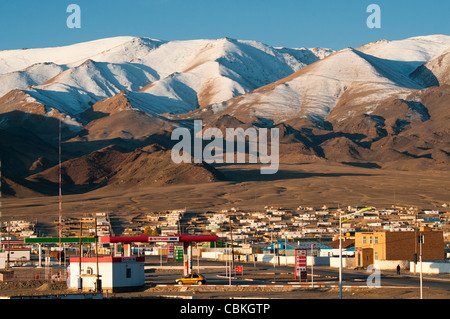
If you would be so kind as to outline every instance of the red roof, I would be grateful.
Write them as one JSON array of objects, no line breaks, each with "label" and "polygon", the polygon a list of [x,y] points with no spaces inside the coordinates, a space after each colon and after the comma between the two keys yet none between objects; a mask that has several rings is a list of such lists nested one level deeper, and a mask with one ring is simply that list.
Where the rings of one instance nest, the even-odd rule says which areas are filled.
[{"label": "red roof", "polygon": [[[342,247],[343,249],[347,248],[354,247],[355,243],[355,240],[353,239],[343,239],[342,242]],[[339,248],[340,245],[339,240],[338,238],[337,240],[335,240],[329,244],[327,245],[330,246],[332,248]]]},{"label": "red roof", "polygon": [[[108,256],[99,256],[98,258],[98,262],[101,263],[111,263],[132,262],[143,262],[145,261],[145,257],[141,256],[118,257]],[[87,262],[94,263],[97,261],[97,257],[82,257],[81,260],[83,262]],[[72,263],[78,263],[79,261],[79,257],[72,257],[69,259],[71,264]]]}]

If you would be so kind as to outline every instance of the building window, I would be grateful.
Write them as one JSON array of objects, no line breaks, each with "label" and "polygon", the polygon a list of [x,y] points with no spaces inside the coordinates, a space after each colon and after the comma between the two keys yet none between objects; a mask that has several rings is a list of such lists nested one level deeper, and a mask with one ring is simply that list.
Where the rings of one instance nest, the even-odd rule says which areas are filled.
[{"label": "building window", "polygon": [[366,236],[364,236],[362,237],[363,241],[362,239],[364,245],[365,243],[366,245]]},{"label": "building window", "polygon": [[378,260],[378,251],[375,251],[374,254],[374,259],[377,260]]},{"label": "building window", "polygon": [[374,243],[377,244],[378,244],[378,236],[375,236],[374,239]]},{"label": "building window", "polygon": [[370,244],[374,243],[372,241],[372,236],[369,236],[369,244]]}]

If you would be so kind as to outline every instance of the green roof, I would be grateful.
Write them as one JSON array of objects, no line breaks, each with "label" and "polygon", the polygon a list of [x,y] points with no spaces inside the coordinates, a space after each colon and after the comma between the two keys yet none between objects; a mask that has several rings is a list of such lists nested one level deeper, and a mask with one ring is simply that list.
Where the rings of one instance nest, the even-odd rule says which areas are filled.
[{"label": "green roof", "polygon": [[[35,238],[25,238],[24,243],[59,243],[60,239],[62,243],[79,243],[80,241],[80,237],[64,237],[60,238],[58,237],[54,238],[48,237],[39,237]],[[93,237],[81,237],[81,242],[84,243],[93,243],[95,242],[95,238]]]}]

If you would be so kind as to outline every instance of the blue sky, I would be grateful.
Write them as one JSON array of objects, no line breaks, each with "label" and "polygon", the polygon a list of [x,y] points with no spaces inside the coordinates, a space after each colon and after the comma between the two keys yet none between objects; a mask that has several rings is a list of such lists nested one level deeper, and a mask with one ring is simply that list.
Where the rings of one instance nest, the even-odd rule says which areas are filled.
[{"label": "blue sky", "polygon": [[[355,47],[379,39],[397,40],[419,35],[438,34],[450,34],[450,25],[448,17],[450,10],[450,0],[408,0],[326,0],[322,1],[282,0],[130,0],[22,0],[9,1],[2,0],[0,4],[0,50],[57,46],[65,45],[108,37],[127,35],[149,37],[162,40],[213,39],[225,37],[260,41],[273,46],[298,47],[323,47],[339,49],[349,46]],[[378,4],[381,9],[381,29],[369,29],[365,21],[370,14],[365,11],[370,3]],[[81,29],[71,29],[67,27],[66,20],[70,13],[65,12],[70,3],[78,4],[81,9]]]}]

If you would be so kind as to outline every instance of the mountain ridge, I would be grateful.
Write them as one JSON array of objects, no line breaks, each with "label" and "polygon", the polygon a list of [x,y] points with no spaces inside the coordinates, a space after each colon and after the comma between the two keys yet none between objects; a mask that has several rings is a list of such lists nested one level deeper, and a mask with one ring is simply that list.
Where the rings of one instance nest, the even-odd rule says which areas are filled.
[{"label": "mountain ridge", "polygon": [[[121,158],[126,154],[144,154],[148,161],[138,162],[115,162],[114,170],[129,185],[140,184],[133,174],[146,181],[145,171],[158,175],[159,184],[211,182],[227,178],[214,171],[214,165],[199,167],[187,166],[178,172],[167,155],[172,145],[171,132],[178,127],[192,128],[192,120],[202,120],[205,127],[217,127],[223,130],[229,126],[278,128],[280,132],[280,159],[286,163],[306,160],[358,163],[375,168],[417,169],[421,168],[447,170],[450,162],[449,56],[450,35],[430,35],[394,41],[380,40],[355,48],[347,48],[337,51],[321,48],[276,48],[257,41],[226,38],[177,41],[166,41],[136,37],[120,37],[97,40],[65,47],[22,50],[0,51],[0,109],[0,126],[5,138],[17,141],[17,146],[2,142],[0,150],[8,164],[5,174],[11,188],[17,188],[17,193],[34,194],[36,184],[53,185],[58,141],[58,123],[62,122],[63,165],[81,165],[86,175],[73,169],[64,182],[76,192],[105,186],[103,169],[114,163],[101,162],[96,173],[95,159],[102,153],[106,161],[113,161],[114,154]],[[40,146],[31,152],[20,151],[36,140]],[[188,178],[189,172],[198,172],[200,179]],[[157,172],[145,166],[144,162],[158,167]],[[164,157],[159,149],[151,145],[158,145],[165,150]],[[97,182],[89,186],[89,175]],[[176,177],[182,171],[184,177]],[[155,184],[147,180],[144,184]]]}]

